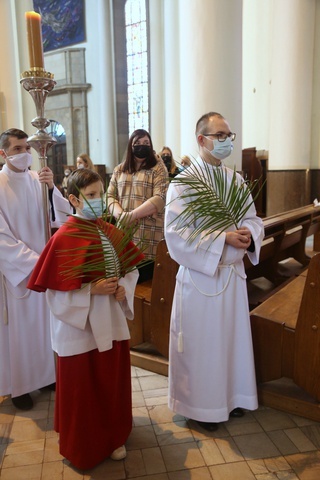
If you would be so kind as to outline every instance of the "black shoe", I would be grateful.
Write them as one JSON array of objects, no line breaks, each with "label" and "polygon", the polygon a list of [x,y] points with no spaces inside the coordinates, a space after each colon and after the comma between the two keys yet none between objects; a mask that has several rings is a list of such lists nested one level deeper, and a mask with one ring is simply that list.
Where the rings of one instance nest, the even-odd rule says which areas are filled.
[{"label": "black shoe", "polygon": [[23,395],[11,398],[13,405],[17,408],[21,410],[29,410],[33,408],[33,401],[30,395],[28,394],[23,394]]},{"label": "black shoe", "polygon": [[245,414],[244,410],[243,409],[238,407],[239,408],[236,408],[230,412],[229,416],[233,418],[239,418],[244,416]]},{"label": "black shoe", "polygon": [[42,387],[38,390],[43,391],[49,390],[51,391],[55,391],[56,389],[56,383],[53,383],[44,387]]},{"label": "black shoe", "polygon": [[216,431],[219,427],[219,423],[209,422],[196,421],[202,428],[210,432]]}]

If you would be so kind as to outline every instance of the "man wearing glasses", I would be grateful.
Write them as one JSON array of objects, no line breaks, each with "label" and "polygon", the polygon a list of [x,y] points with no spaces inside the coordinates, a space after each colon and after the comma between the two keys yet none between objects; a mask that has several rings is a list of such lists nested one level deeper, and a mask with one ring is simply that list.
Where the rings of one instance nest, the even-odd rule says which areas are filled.
[{"label": "man wearing glasses", "polygon": [[[215,431],[219,423],[226,421],[231,417],[240,417],[244,415],[244,409],[253,410],[258,407],[245,271],[242,259],[246,253],[253,264],[258,263],[260,248],[264,233],[262,220],[258,217],[249,191],[244,204],[249,208],[237,224],[222,229],[205,229],[205,221],[213,207],[213,202],[203,203],[203,197],[191,197],[196,190],[195,183],[191,186],[183,182],[190,173],[190,168],[203,182],[203,191],[207,187],[218,193],[218,171],[223,172],[219,182],[224,183],[227,193],[236,182],[239,189],[246,189],[241,176],[223,165],[223,160],[231,155],[236,134],[232,132],[226,119],[216,112],[210,112],[199,119],[196,125],[196,135],[200,154],[191,167],[176,177],[168,188],[165,218],[165,237],[170,255],[180,266],[177,275],[170,325],[169,406],[173,411],[197,422],[204,430]],[[184,215],[190,198],[195,198],[203,207],[198,216],[192,210],[189,217]]]}]

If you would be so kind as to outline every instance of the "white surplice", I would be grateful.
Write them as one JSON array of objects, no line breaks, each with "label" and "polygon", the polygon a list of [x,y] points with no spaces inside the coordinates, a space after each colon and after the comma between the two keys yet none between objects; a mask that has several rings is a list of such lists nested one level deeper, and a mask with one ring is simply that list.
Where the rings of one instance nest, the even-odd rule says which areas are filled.
[{"label": "white surplice", "polygon": [[81,354],[97,348],[100,352],[112,349],[114,341],[128,340],[130,335],[126,319],[133,320],[133,311],[134,293],[139,274],[138,270],[134,270],[119,280],[118,284],[123,286],[127,292],[125,300],[118,302],[113,295],[90,295],[91,284],[79,290],[63,291],[47,290],[46,295],[51,314],[51,328],[52,346],[55,352],[61,357]]},{"label": "white surplice", "polygon": [[[53,383],[55,379],[54,357],[50,340],[49,311],[44,294],[31,291],[26,288],[28,278],[34,267],[45,244],[45,233],[42,196],[42,189],[37,172],[29,170],[17,173],[10,170],[5,164],[0,174],[0,277],[1,282],[0,299],[0,395],[10,394],[15,397]],[[59,227],[67,218],[66,214],[71,214],[68,202],[55,186],[53,193],[53,202],[57,221],[51,223],[52,227]]]},{"label": "white surplice", "polygon": [[[241,222],[241,227],[249,227],[255,246],[255,251],[251,253],[225,244],[225,232],[212,241],[216,233],[189,243],[187,239],[192,230],[192,226],[184,231],[178,227],[178,218],[185,207],[184,200],[179,196],[186,187],[171,182],[168,190],[165,220],[165,237],[171,257],[180,265],[177,275],[171,317],[169,363],[169,406],[173,411],[192,419],[209,422],[219,422],[228,420],[229,414],[236,406],[251,410],[258,407],[246,282],[243,257],[246,253],[254,265],[258,263],[260,249],[264,234],[263,224],[252,205]],[[208,164],[205,170],[203,160],[198,156],[197,165],[206,177],[208,169],[227,167],[213,167]],[[228,169],[228,183],[232,180],[233,170]]]}]

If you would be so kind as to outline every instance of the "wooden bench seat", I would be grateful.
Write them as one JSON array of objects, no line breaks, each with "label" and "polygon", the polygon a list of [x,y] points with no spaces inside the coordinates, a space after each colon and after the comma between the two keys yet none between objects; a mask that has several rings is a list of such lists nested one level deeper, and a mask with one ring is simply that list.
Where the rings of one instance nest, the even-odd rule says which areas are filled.
[{"label": "wooden bench seat", "polygon": [[[169,330],[171,310],[175,284],[175,279],[178,268],[178,264],[170,257],[165,240],[161,240],[158,244],[153,278],[152,281],[145,282],[137,285],[136,289],[134,302],[135,314],[133,321],[128,321],[129,328],[131,335],[130,345],[131,347],[131,363],[135,365],[167,376],[168,370]],[[147,350],[153,353],[146,353]]]},{"label": "wooden bench seat", "polygon": [[275,408],[304,416],[315,420],[320,421],[320,260],[320,253],[311,258],[308,269],[289,283],[252,311],[250,315],[255,359],[256,373],[260,403]]},{"label": "wooden bench seat", "polygon": [[[128,322],[131,336],[132,361],[134,365],[142,366],[146,360],[149,368],[158,373],[166,374],[168,357],[170,315],[175,284],[175,280],[178,264],[172,260],[167,249],[165,239],[158,244],[153,280],[137,285],[135,293],[135,319]],[[320,208],[315,208],[312,204],[301,208],[263,219],[265,230],[265,237],[260,256],[260,263],[254,267],[245,256],[245,265],[248,281],[260,277],[265,277],[272,281],[276,286],[285,280],[279,273],[279,262],[286,258],[293,257],[304,265],[308,265],[309,259],[305,253],[305,243],[309,232],[316,233],[320,227]],[[152,352],[147,358],[145,351],[146,344]],[[160,370],[157,369],[160,362]],[[140,357],[142,351],[144,356]]]},{"label": "wooden bench seat", "polygon": [[244,260],[247,277],[250,280],[263,276],[275,284],[280,284],[283,280],[278,267],[280,262],[288,258],[293,258],[305,267],[310,260],[305,251],[305,246],[307,237],[313,235],[317,235],[320,230],[320,207],[315,207],[311,204],[306,206],[279,214],[267,217],[263,220],[265,231],[265,237],[261,248],[259,264],[254,267],[246,256]]}]

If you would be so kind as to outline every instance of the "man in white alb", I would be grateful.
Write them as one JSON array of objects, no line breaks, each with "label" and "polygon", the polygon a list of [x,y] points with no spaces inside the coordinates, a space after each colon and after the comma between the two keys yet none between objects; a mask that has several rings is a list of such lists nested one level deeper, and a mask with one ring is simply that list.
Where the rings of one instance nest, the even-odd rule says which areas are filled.
[{"label": "man in white alb", "polygon": [[47,183],[51,207],[52,227],[59,227],[67,218],[66,213],[71,213],[68,202],[54,185],[52,171],[46,166],[38,173],[30,169],[32,159],[26,133],[18,129],[10,129],[0,134],[0,154],[6,162],[0,173],[0,279],[1,283],[0,298],[0,396],[11,394],[13,404],[20,409],[28,410],[34,405],[30,392],[48,386],[54,388],[55,376],[54,356],[51,346],[49,316],[45,295],[30,291],[26,287],[28,279],[45,245],[45,231],[41,183]]},{"label": "man in white alb", "polygon": [[[190,242],[190,237],[200,221],[185,225],[181,225],[181,214],[186,209],[186,184],[180,183],[178,178],[188,174],[188,169],[177,176],[169,186],[165,214],[165,237],[170,255],[180,265],[177,275],[171,318],[169,362],[169,407],[176,412],[196,421],[206,430],[213,431],[218,428],[219,422],[227,421],[230,416],[242,416],[245,409],[254,410],[258,407],[245,271],[242,259],[246,253],[254,265],[258,262],[260,248],[264,233],[262,220],[257,215],[252,203],[237,229],[232,226],[218,236],[219,231],[212,232],[208,235],[199,235]],[[214,169],[219,169],[226,174],[228,189],[235,171],[224,166],[222,161],[231,154],[235,137],[223,116],[213,111],[199,118],[196,127],[196,135],[199,148],[199,156],[194,162],[195,167],[207,181],[214,182]],[[236,173],[237,183],[244,180]]]}]

